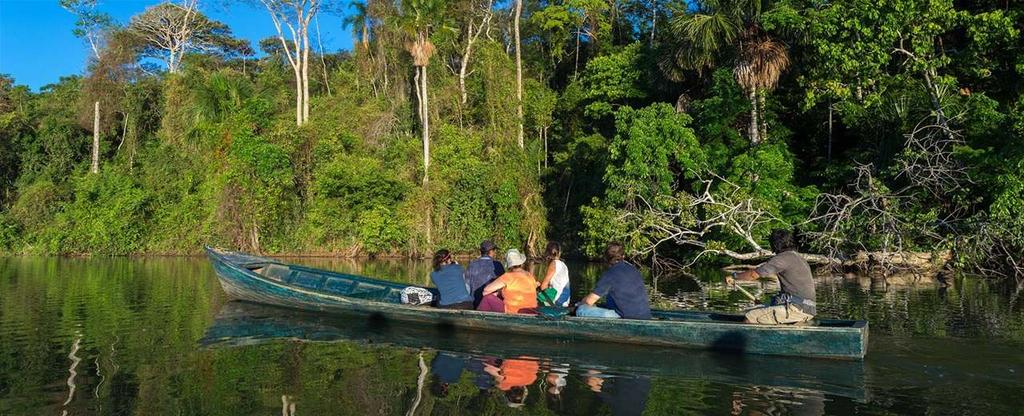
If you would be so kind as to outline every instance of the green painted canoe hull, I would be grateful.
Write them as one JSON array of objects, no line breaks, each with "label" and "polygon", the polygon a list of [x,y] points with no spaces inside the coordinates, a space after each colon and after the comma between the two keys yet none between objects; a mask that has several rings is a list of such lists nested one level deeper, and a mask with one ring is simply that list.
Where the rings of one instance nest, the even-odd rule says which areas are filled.
[{"label": "green painted canoe hull", "polygon": [[860,360],[866,355],[868,336],[867,321],[820,320],[817,325],[797,326],[771,326],[744,324],[740,315],[687,311],[653,311],[654,320],[638,320],[565,317],[554,319],[530,315],[516,315],[404,305],[399,302],[399,293],[406,285],[283,263],[270,259],[208,248],[207,253],[224,291],[232,298],[254,302],[318,312],[365,315],[380,320],[392,320],[471,330],[550,337],[566,340],[582,340],[670,347],[707,349],[742,353]]}]

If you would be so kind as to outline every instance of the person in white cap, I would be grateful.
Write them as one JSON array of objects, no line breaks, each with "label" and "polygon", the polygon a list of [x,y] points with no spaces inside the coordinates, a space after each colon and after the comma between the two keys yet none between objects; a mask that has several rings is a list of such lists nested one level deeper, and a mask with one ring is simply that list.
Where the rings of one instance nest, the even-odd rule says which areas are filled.
[{"label": "person in white cap", "polygon": [[[537,314],[537,291],[538,283],[534,275],[526,270],[523,266],[527,260],[526,256],[517,249],[509,249],[506,255],[506,263],[507,271],[485,287],[482,292],[483,297],[477,309],[482,311],[501,312],[513,314]],[[496,295],[500,292],[501,298]]]}]

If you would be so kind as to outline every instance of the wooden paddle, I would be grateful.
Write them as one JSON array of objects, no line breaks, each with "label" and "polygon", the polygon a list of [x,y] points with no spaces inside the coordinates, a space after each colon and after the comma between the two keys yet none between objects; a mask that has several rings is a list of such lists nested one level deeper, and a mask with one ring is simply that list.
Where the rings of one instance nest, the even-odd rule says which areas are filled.
[{"label": "wooden paddle", "polygon": [[759,298],[757,298],[741,286],[734,283],[733,287],[737,289],[751,300],[757,302]]}]

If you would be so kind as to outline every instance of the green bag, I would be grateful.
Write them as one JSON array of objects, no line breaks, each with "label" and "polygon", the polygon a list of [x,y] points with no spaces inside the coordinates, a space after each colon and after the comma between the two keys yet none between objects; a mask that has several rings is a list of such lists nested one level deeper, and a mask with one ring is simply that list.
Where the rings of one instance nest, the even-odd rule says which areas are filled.
[{"label": "green bag", "polygon": [[555,302],[555,298],[557,294],[557,290],[550,287],[537,293],[537,300],[539,305],[546,306],[557,306]]}]

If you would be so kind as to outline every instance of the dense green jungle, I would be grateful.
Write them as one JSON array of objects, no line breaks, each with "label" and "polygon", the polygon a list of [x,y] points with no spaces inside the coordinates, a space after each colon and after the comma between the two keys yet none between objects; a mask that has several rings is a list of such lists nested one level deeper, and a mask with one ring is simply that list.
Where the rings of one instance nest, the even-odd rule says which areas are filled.
[{"label": "dense green jungle", "polygon": [[[854,258],[859,253],[933,253],[951,266],[993,277],[1024,276],[1024,3],[1006,0],[552,0],[369,0],[351,3],[311,0],[266,0],[246,12],[264,12],[282,35],[261,40],[236,39],[229,27],[206,16],[194,1],[157,3],[125,22],[113,21],[94,0],[60,0],[78,19],[73,31],[93,53],[86,70],[34,92],[9,76],[0,77],[0,251],[15,254],[195,254],[206,244],[261,253],[310,253],[346,256],[421,256],[443,247],[467,253],[490,237],[503,247],[537,248],[549,240],[560,241],[577,256],[594,256],[608,240],[624,240],[633,256],[658,265],[685,266],[698,261],[755,260],[768,255],[765,239],[772,228],[798,229],[804,250],[832,262]],[[354,34],[352,50],[325,54],[308,22],[318,13],[341,13]]]}]

